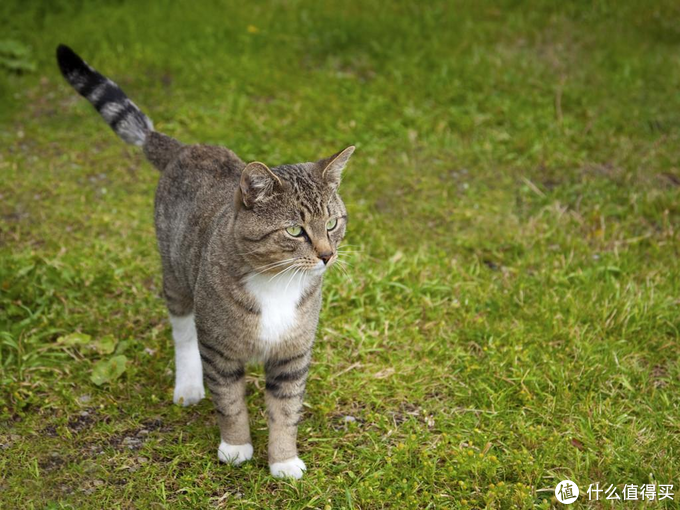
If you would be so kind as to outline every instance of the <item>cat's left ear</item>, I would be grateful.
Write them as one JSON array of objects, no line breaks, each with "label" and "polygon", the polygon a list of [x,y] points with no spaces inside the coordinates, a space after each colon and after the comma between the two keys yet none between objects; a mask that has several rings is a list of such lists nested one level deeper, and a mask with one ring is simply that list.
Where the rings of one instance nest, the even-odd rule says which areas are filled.
[{"label": "cat's left ear", "polygon": [[259,162],[251,162],[246,165],[242,172],[239,190],[241,199],[245,208],[251,208],[254,204],[265,200],[283,188],[283,183],[279,177],[263,163]]},{"label": "cat's left ear", "polygon": [[327,183],[333,188],[337,188],[340,184],[342,172],[347,164],[350,158],[355,150],[355,146],[349,146],[342,151],[322,161],[322,176]]}]

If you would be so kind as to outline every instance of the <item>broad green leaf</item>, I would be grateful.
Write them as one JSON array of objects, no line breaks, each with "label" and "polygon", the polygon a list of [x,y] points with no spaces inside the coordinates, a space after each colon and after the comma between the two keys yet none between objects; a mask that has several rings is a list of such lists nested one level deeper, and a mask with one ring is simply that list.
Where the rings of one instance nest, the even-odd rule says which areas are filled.
[{"label": "broad green leaf", "polygon": [[91,377],[91,381],[97,386],[101,386],[106,383],[114,381],[118,378],[126,371],[127,359],[125,355],[120,355],[107,359],[101,360],[94,366]]},{"label": "broad green leaf", "polygon": [[73,333],[58,338],[57,341],[58,344],[66,346],[73,346],[86,345],[90,344],[91,340],[91,336],[86,334],[80,333]]},{"label": "broad green leaf", "polygon": [[118,355],[122,354],[126,351],[130,344],[130,340],[124,340],[119,342],[115,349],[115,354]]},{"label": "broad green leaf", "polygon": [[111,335],[107,335],[97,339],[92,346],[101,354],[109,354],[113,353],[116,348],[118,342],[116,338]]}]

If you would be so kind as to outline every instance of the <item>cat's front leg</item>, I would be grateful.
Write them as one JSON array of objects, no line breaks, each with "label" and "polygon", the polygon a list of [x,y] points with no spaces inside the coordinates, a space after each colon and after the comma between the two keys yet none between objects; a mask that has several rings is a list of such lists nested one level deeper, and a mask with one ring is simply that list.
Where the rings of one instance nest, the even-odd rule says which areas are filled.
[{"label": "cat's front leg", "polygon": [[266,378],[266,386],[265,397],[268,414],[269,436],[269,446],[268,450],[270,469],[273,476],[281,478],[286,477],[301,478],[306,467],[303,461],[298,457],[297,446],[297,435],[298,425],[302,417],[304,396],[307,376],[310,364],[311,349],[301,353],[281,359],[271,359],[265,364]]},{"label": "cat's front leg", "polygon": [[218,347],[202,341],[199,345],[203,368],[204,378],[211,392],[218,419],[221,441],[218,450],[218,457],[221,462],[237,465],[252,458],[253,452],[245,396],[246,392],[244,363],[240,360],[232,359]]}]

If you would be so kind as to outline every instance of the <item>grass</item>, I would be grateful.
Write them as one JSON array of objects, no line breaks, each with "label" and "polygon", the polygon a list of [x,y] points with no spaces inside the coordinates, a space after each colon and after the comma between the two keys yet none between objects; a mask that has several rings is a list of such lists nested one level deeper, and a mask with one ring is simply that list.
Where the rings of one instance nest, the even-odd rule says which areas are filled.
[{"label": "grass", "polygon": [[[584,495],[589,484],[674,484],[680,492],[679,244],[680,216],[680,10],[676,2],[477,2],[317,2],[292,0],[250,3],[204,1],[195,6],[158,1],[140,8],[132,2],[3,2],[0,8],[2,37],[30,48],[35,73],[16,74],[0,69],[0,426],[0,508],[546,508],[556,504],[551,490],[566,477],[578,483]],[[239,469],[217,463],[218,430],[209,400],[187,410],[172,406],[172,353],[152,224],[153,191],[158,176],[137,150],[121,143],[58,74],[53,55],[58,42],[66,42],[121,85],[163,131],[184,141],[225,144],[244,157],[273,164],[321,158],[354,143],[358,148],[341,188],[349,210],[348,277],[337,270],[328,277],[299,448],[310,470],[302,482],[276,481],[267,472],[262,370],[251,368],[249,404],[255,445],[255,461]],[[127,357],[126,373],[108,385],[96,386],[90,380],[94,365],[115,355]],[[89,334],[93,341],[78,344],[73,333]],[[656,505],[673,508],[680,495]],[[607,509],[610,501],[589,504]]]}]

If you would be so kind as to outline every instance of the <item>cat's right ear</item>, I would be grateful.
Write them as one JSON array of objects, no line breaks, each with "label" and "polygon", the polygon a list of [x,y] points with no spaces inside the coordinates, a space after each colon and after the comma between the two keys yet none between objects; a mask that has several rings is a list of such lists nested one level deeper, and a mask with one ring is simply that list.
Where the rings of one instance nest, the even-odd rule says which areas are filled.
[{"label": "cat's right ear", "polygon": [[340,184],[341,176],[344,169],[355,150],[355,146],[350,146],[342,151],[321,162],[323,165],[322,176],[327,183],[334,189],[337,189]]},{"label": "cat's right ear", "polygon": [[251,208],[258,202],[264,200],[270,196],[278,189],[283,187],[282,181],[264,163],[258,162],[251,162],[246,165],[242,172],[240,183],[240,194],[243,205],[247,208]]}]

